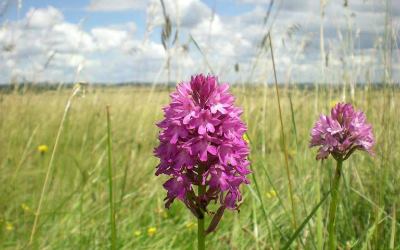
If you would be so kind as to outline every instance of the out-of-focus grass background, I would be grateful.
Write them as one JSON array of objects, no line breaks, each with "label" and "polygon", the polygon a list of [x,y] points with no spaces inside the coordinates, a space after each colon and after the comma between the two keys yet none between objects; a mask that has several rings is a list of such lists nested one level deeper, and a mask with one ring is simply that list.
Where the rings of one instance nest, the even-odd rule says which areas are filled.
[{"label": "out-of-focus grass background", "polygon": [[[40,82],[60,51],[50,51],[48,63],[28,78],[21,69],[9,74],[8,67],[4,74],[11,77],[0,91],[0,249],[106,249],[111,247],[110,207],[108,170],[106,105],[110,106],[111,122],[114,203],[116,218],[117,243],[118,249],[192,249],[196,247],[197,227],[195,217],[179,202],[174,202],[170,210],[165,210],[163,200],[166,194],[162,187],[165,177],[155,177],[154,172],[158,161],[152,154],[157,142],[158,129],[154,124],[162,119],[162,109],[169,101],[169,94],[174,88],[170,83],[180,75],[178,70],[173,70],[179,60],[178,46],[189,46],[198,56],[196,71],[221,73],[221,80],[235,79],[231,90],[236,98],[236,104],[244,109],[243,120],[247,123],[251,146],[252,173],[250,177],[251,185],[242,188],[244,199],[239,212],[226,212],[216,232],[208,236],[206,245],[208,249],[280,249],[286,244],[295,231],[329,190],[334,167],[332,158],[320,163],[315,160],[316,150],[308,147],[310,129],[320,113],[330,113],[330,108],[339,101],[351,102],[356,108],[364,111],[376,137],[375,158],[359,151],[345,162],[337,221],[339,249],[400,249],[400,170],[399,93],[398,76],[398,27],[390,21],[390,7],[398,4],[387,1],[378,4],[386,5],[385,30],[377,31],[376,60],[364,63],[356,56],[364,52],[353,47],[353,31],[348,32],[341,44],[328,45],[331,50],[324,51],[324,35],[313,37],[317,44],[321,44],[321,61],[313,71],[304,71],[297,58],[307,58],[307,40],[300,38],[297,51],[286,60],[281,57],[285,47],[275,44],[275,58],[277,67],[286,148],[281,131],[276,90],[273,84],[271,57],[267,35],[279,20],[267,4],[264,11],[272,24],[258,35],[260,41],[247,67],[234,62],[228,75],[224,69],[225,65],[218,65],[202,42],[203,36],[191,36],[188,44],[175,43],[173,34],[180,27],[169,23],[164,16],[157,32],[163,34],[161,40],[165,54],[159,73],[154,74],[140,85],[111,86],[88,83],[75,85],[62,84],[65,79],[45,85]],[[329,197],[311,218],[291,246],[292,249],[323,249],[327,237],[326,228]],[[1,54],[7,67],[19,65],[9,62],[15,47],[5,43],[5,29],[18,29],[4,20],[0,37],[3,47]],[[289,173],[293,186],[296,227],[292,223],[293,214],[288,189],[288,181],[284,157],[285,147],[289,158]],[[80,82],[84,67],[80,62],[74,63],[68,79]],[[305,73],[305,79],[317,71],[320,76],[306,84],[293,76]],[[300,25],[288,26],[285,39],[290,40],[294,32],[303,32]],[[37,209],[47,174],[48,177],[43,194],[42,207]],[[330,65],[342,55],[342,67]],[[346,3],[351,5],[351,1],[344,1],[344,11],[350,15]],[[321,18],[327,2],[321,1]],[[349,30],[355,25],[347,19]],[[39,210],[36,227],[33,221]],[[135,70],[152,69],[138,66]],[[130,72],[127,65],[121,72]]]},{"label": "out-of-focus grass background", "polygon": [[[107,167],[106,120],[105,106],[109,104],[111,108],[115,199],[118,245],[123,249],[190,249],[195,247],[196,237],[196,220],[181,203],[175,202],[170,211],[163,208],[164,191],[161,185],[165,178],[153,176],[157,161],[152,152],[157,143],[157,129],[154,124],[162,118],[161,107],[168,103],[168,91],[160,89],[151,92],[149,88],[125,87],[121,88],[89,88],[83,96],[79,95],[74,98],[62,131],[34,242],[35,247],[41,249],[103,249],[109,246],[109,213]],[[345,163],[338,218],[338,236],[341,248],[368,249],[389,249],[398,246],[399,228],[399,140],[398,124],[399,94],[397,90],[364,88],[358,91],[353,105],[365,111],[377,139],[376,154],[374,158],[359,151]],[[244,200],[239,213],[226,212],[217,233],[208,236],[207,243],[210,249],[277,249],[283,245],[294,231],[292,226],[287,181],[283,156],[276,96],[273,88],[233,88],[237,104],[245,109],[243,117],[249,128],[249,135],[252,141],[251,155],[254,172],[251,186],[243,188]],[[67,90],[20,94],[16,93],[2,94],[0,106],[1,177],[1,247],[7,249],[25,249],[30,235],[35,213],[49,160],[66,102],[72,90]],[[320,89],[317,112],[315,106],[316,95],[314,90],[281,88],[281,94],[284,126],[289,155],[289,165],[295,193],[295,212],[299,225],[329,189],[334,163],[331,159],[321,163],[315,161],[315,150],[308,149],[309,133],[318,112],[328,113],[334,101],[340,98],[341,92],[333,89]],[[304,249],[319,249],[321,239],[325,239],[325,230],[318,229],[326,219],[328,203],[324,203],[319,214],[313,217],[300,235]],[[37,151],[37,147],[42,144],[49,145],[49,151],[42,154]],[[257,178],[261,192],[261,198],[256,193],[253,178]],[[265,208],[267,217],[263,214],[261,202]]]}]

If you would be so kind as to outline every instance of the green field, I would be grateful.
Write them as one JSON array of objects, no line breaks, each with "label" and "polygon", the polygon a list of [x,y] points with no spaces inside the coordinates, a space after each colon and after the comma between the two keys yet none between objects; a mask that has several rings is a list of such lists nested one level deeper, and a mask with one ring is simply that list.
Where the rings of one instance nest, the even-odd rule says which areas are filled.
[{"label": "green field", "polygon": [[[158,129],[154,124],[162,118],[162,109],[169,101],[168,90],[163,88],[137,87],[104,88],[90,87],[72,98],[70,108],[62,120],[72,89],[35,92],[29,90],[24,93],[0,93],[0,249],[107,249],[110,245],[109,186],[107,159],[107,125],[106,106],[110,104],[111,116],[113,181],[118,248],[123,249],[192,249],[196,247],[197,229],[195,217],[179,202],[174,202],[170,210],[165,210],[163,200],[166,194],[162,187],[165,177],[154,176],[158,160],[153,155],[153,149],[157,144]],[[244,200],[239,212],[226,212],[216,232],[208,236],[206,244],[208,249],[279,249],[285,245],[295,230],[330,189],[330,181],[334,168],[334,160],[330,158],[322,163],[315,160],[316,150],[308,147],[310,131],[319,114],[328,112],[335,101],[343,100],[342,90],[330,88],[308,89],[280,88],[284,130],[289,160],[289,171],[293,186],[296,227],[292,223],[292,210],[288,190],[288,178],[285,166],[283,139],[280,128],[277,98],[274,87],[233,87],[237,105],[244,108],[243,120],[248,124],[248,133],[251,140],[251,157],[253,173],[250,177],[251,185],[243,187]],[[337,236],[340,249],[400,249],[400,172],[399,91],[390,87],[378,88],[360,86],[356,89],[354,99],[347,93],[346,100],[365,112],[369,123],[373,125],[376,141],[375,158],[363,152],[356,152],[344,165],[344,178],[341,187],[337,223]],[[292,245],[291,249],[321,249],[327,238],[326,225],[329,197],[308,222]],[[29,245],[35,217],[46,174],[50,165],[50,171],[35,232]],[[37,152],[38,145],[48,145],[49,149],[46,153]],[[57,148],[53,151],[58,131],[60,131]],[[54,151],[53,162],[49,162]]]}]

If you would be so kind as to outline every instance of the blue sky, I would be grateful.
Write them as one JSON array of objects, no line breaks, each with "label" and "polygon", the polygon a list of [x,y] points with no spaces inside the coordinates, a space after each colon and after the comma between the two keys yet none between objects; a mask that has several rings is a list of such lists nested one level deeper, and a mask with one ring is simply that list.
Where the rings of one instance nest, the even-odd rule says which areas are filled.
[{"label": "blue sky", "polygon": [[[68,82],[80,80],[94,82],[161,82],[169,80],[176,81],[187,78],[193,73],[213,71],[222,78],[234,83],[246,81],[255,82],[271,81],[270,60],[267,54],[259,49],[261,39],[271,27],[277,56],[278,78],[283,82],[311,82],[315,81],[338,82],[345,76],[351,76],[349,82],[380,81],[383,77],[383,55],[386,9],[381,0],[350,0],[348,6],[343,6],[343,1],[329,1],[321,7],[318,1],[299,1],[295,0],[275,1],[266,27],[263,23],[270,1],[264,0],[164,0],[172,25],[172,33],[178,30],[178,40],[166,49],[162,46],[160,34],[164,21],[159,0],[112,0],[67,1],[21,0],[22,5],[17,19],[17,0],[2,0],[10,3],[1,19],[0,42],[0,83],[14,81],[31,81]],[[392,32],[394,40],[399,40],[400,14],[400,4],[393,0],[389,9],[391,18],[388,27]],[[393,79],[400,75],[398,41],[393,47],[392,62]],[[191,36],[195,39],[202,52],[190,40]],[[319,16],[323,7],[325,16]],[[239,72],[235,71],[235,65],[239,65]],[[165,67],[169,57],[170,67]]]},{"label": "blue sky", "polygon": [[[64,15],[66,21],[73,23],[79,23],[83,19],[85,19],[84,28],[88,30],[95,27],[117,24],[121,24],[132,21],[138,24],[138,28],[143,28],[145,21],[145,12],[141,10],[133,10],[129,9],[115,12],[97,12],[86,10],[90,3],[90,1],[79,0],[61,1],[56,1],[32,0],[23,2],[20,15],[23,16],[32,8],[47,8],[48,6],[52,6],[60,10]],[[7,11],[7,17],[11,20],[16,20],[17,16],[17,10],[16,5]]]},{"label": "blue sky", "polygon": [[[90,5],[90,1],[80,0],[58,1],[38,0],[22,1],[22,7],[20,11],[20,16],[24,16],[31,8],[45,8],[49,6],[52,6],[60,10],[64,15],[66,21],[73,23],[78,23],[83,19],[85,20],[83,26],[84,29],[88,30],[100,26],[114,25],[123,24],[127,22],[136,22],[139,34],[142,35],[144,31],[146,18],[146,13],[140,9],[128,9],[116,11],[103,11],[97,12],[88,10],[88,6]],[[215,11],[222,15],[229,16],[235,16],[249,11],[254,7],[253,4],[241,3],[233,1],[224,0],[220,1],[211,0],[202,1],[211,9],[215,9]],[[14,5],[7,10],[6,18],[10,20],[17,20],[17,5]]]}]

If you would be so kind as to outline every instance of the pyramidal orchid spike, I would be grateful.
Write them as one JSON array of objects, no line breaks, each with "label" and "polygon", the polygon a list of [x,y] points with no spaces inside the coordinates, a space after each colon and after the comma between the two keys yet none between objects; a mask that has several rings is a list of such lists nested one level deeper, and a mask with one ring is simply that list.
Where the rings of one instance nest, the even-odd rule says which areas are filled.
[{"label": "pyramidal orchid spike", "polygon": [[[249,162],[247,158],[249,153],[248,143],[242,138],[247,128],[240,118],[241,110],[234,106],[234,97],[228,92],[229,88],[227,84],[219,84],[216,76],[193,75],[190,82],[183,82],[178,85],[176,91],[171,94],[171,103],[164,109],[164,120],[157,124],[161,129],[159,136],[160,145],[155,149],[155,154],[160,160],[156,173],[158,175],[163,174],[171,177],[163,186],[167,190],[166,205],[167,209],[175,199],[181,200],[193,211],[193,204],[198,204],[190,194],[198,184],[206,185],[206,192],[199,198],[206,206],[212,201],[218,201],[228,209],[236,209],[241,198],[239,187],[242,184],[248,184],[249,180],[245,176],[250,173],[248,168]],[[202,168],[201,173],[199,176],[199,168]]]},{"label": "pyramidal orchid spike", "polygon": [[335,229],[336,225],[336,212],[339,201],[339,193],[343,162],[351,156],[351,154],[357,150],[367,151],[368,153],[373,154],[373,147],[375,143],[374,137],[372,131],[372,126],[366,122],[366,117],[364,113],[360,111],[356,111],[351,104],[345,103],[338,103],[332,108],[330,116],[321,115],[319,119],[315,124],[311,132],[311,136],[310,147],[320,147],[316,159],[321,160],[325,159],[331,154],[337,163],[335,174],[331,183],[331,199],[329,209],[328,228],[328,238],[327,249],[332,250],[336,250],[337,246]]},{"label": "pyramidal orchid spike", "polygon": [[375,141],[372,131],[372,126],[366,122],[366,117],[364,113],[360,111],[356,111],[351,104],[345,103],[338,103],[332,108],[330,116],[321,115],[319,119],[315,124],[311,132],[311,136],[310,147],[320,147],[317,156],[317,160],[326,159],[330,154],[337,160],[345,160],[357,149],[365,151],[373,155],[373,148]]},{"label": "pyramidal orchid spike", "polygon": [[156,125],[161,129],[158,137],[160,144],[154,151],[155,155],[160,161],[156,171],[156,175],[165,174],[170,177],[163,185],[167,192],[165,207],[169,208],[176,199],[181,200],[198,219],[198,235],[199,249],[204,249],[204,239],[206,231],[204,227],[204,216],[207,211],[207,207],[212,201],[219,202],[221,207],[217,212],[208,230],[214,231],[226,209],[237,210],[242,197],[239,187],[243,184],[250,184],[246,176],[250,173],[248,157],[249,153],[249,147],[243,136],[247,129],[246,125],[242,122],[240,117],[242,110],[234,105],[234,98],[229,92],[229,86],[225,84],[219,84],[217,77],[209,75],[193,75],[190,81],[178,84],[176,91],[171,94],[171,102],[164,109],[164,119]]}]

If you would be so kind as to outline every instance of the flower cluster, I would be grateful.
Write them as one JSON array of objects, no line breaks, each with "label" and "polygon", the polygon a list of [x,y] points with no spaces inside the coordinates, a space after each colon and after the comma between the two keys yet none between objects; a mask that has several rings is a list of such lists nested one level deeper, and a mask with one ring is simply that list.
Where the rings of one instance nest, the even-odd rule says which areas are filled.
[{"label": "flower cluster", "polygon": [[317,159],[326,159],[331,154],[336,159],[345,160],[357,149],[363,150],[373,154],[373,150],[372,148],[375,142],[371,126],[366,122],[366,118],[364,113],[360,111],[355,111],[351,104],[339,103],[332,108],[330,116],[321,115],[319,120],[315,124],[311,132],[311,137],[310,147],[320,146],[317,156]]},{"label": "flower cluster", "polygon": [[[180,200],[197,216],[200,211],[205,211],[208,204],[212,201],[219,201],[222,206],[231,209],[237,209],[242,198],[239,188],[240,184],[249,182],[245,175],[250,173],[248,167],[249,163],[247,159],[249,152],[248,146],[243,136],[247,128],[240,118],[242,110],[234,106],[234,97],[228,92],[229,86],[225,84],[219,84],[217,78],[213,76],[196,75],[192,77],[190,82],[180,83],[171,95],[172,102],[164,108],[164,115],[165,119],[158,124],[161,129],[159,136],[160,144],[155,150],[155,155],[160,159],[160,163],[157,167],[156,175],[164,174],[172,177],[162,185],[167,190],[166,207],[168,208],[176,197]],[[198,196],[195,192],[195,186],[202,186],[205,190],[204,195]]]}]

